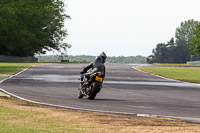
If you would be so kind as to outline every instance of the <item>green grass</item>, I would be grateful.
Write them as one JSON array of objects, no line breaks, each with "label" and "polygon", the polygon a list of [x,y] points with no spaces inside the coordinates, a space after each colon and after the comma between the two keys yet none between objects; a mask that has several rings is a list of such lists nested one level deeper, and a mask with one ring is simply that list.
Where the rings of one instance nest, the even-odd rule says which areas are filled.
[{"label": "green grass", "polygon": [[184,66],[182,67],[186,66],[184,67],[191,66],[191,67],[194,66],[200,66],[200,65],[196,65],[188,64],[165,64],[161,63],[163,64],[158,63],[154,63],[154,65],[163,66],[181,66],[179,67]]},{"label": "green grass", "polygon": [[149,73],[151,73],[165,77],[169,78],[183,81],[196,83],[200,83],[200,68],[194,68],[178,67],[138,67],[139,69]]},{"label": "green grass", "polygon": [[34,65],[47,64],[49,63],[0,63],[0,80],[1,80],[7,77],[20,71],[26,68]]}]

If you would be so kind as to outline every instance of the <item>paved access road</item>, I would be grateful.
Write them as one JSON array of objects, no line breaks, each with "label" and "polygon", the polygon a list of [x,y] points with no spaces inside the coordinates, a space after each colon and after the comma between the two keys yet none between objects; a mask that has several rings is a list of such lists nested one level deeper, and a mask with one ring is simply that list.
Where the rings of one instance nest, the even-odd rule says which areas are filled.
[{"label": "paved access road", "polygon": [[76,108],[103,111],[108,111],[141,114],[146,114],[167,116],[180,117],[184,117],[184,119],[192,119],[200,122],[200,85],[184,83],[184,82],[170,80],[151,75],[135,70],[132,65],[106,64],[106,77],[101,92],[97,95],[95,100],[87,100],[86,98],[80,99],[77,98],[79,83],[79,72],[85,64],[52,64],[50,65],[36,66],[29,69],[20,74],[9,79],[0,84],[0,88],[8,92],[32,101]]}]

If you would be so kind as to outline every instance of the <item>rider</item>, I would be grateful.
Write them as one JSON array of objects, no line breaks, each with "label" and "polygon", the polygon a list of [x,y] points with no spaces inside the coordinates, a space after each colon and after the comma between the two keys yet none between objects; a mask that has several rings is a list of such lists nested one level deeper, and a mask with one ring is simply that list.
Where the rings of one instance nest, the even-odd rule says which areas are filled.
[{"label": "rider", "polygon": [[[81,76],[81,83],[83,80],[83,75],[84,73],[87,77],[88,76],[93,73],[97,72],[101,72],[105,77],[105,67],[104,63],[105,63],[107,57],[105,53],[103,52],[101,53],[100,54],[100,55],[96,57],[95,61],[91,62],[90,64],[83,68],[84,69],[80,72]],[[91,67],[92,69],[92,71],[87,73],[87,72]]]}]

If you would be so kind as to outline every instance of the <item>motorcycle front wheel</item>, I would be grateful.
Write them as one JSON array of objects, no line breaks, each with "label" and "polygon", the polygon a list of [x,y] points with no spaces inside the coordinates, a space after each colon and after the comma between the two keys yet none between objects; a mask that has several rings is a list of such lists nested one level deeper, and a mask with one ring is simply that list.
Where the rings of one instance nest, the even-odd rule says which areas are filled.
[{"label": "motorcycle front wheel", "polygon": [[78,94],[78,98],[81,99],[82,99],[84,95],[82,94],[81,89]]},{"label": "motorcycle front wheel", "polygon": [[78,98],[81,99],[82,99],[84,95],[83,96],[82,87],[80,83],[80,88],[78,94]]}]

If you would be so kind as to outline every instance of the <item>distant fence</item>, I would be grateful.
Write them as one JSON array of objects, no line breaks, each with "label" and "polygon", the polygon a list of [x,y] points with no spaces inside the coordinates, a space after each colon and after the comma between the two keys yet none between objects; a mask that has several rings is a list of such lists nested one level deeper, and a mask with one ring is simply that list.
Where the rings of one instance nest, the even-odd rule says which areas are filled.
[{"label": "distant fence", "polygon": [[200,56],[192,55],[190,57],[190,61],[200,61]]},{"label": "distant fence", "polygon": [[200,65],[200,56],[192,55],[190,57],[190,61],[187,62],[187,64],[196,65]]},{"label": "distant fence", "polygon": [[38,62],[38,59],[34,57],[23,57],[9,56],[0,55],[0,62],[23,62],[27,63],[30,62]]},{"label": "distant fence", "polygon": [[196,65],[200,65],[200,61],[188,61],[187,64]]}]

